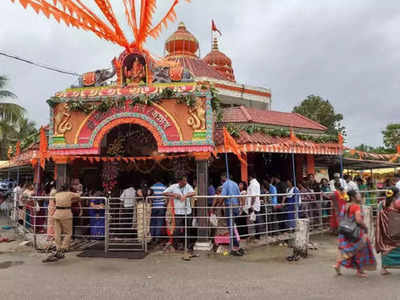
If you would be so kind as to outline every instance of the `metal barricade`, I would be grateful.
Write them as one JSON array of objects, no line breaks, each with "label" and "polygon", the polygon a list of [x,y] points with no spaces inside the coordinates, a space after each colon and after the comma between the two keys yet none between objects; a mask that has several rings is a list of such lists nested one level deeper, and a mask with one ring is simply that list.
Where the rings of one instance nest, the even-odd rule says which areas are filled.
[{"label": "metal barricade", "polygon": [[[162,197],[165,201],[164,206],[160,205],[160,201],[155,205],[155,199],[160,200],[160,196],[154,196],[143,198],[136,197],[128,198],[82,197],[80,211],[75,217],[73,237],[77,240],[86,240],[104,244],[104,252],[133,251],[147,251],[160,243],[163,247],[170,246],[187,251],[192,249],[198,239],[211,241],[216,249],[220,245],[224,245],[231,251],[234,247],[234,242],[246,240],[251,244],[255,239],[264,244],[285,242],[293,237],[297,219],[310,219],[310,234],[317,234],[329,230],[333,215],[338,216],[339,212],[335,212],[335,196],[334,192],[322,193],[310,193],[221,196],[194,196],[186,202],[184,211],[176,212],[173,204],[180,200]],[[12,207],[7,213],[25,234],[29,234],[33,236],[34,247],[38,247],[38,239],[51,238],[49,216],[51,219],[50,197],[32,197],[25,200],[25,206],[19,207],[12,198],[8,200]],[[380,190],[373,191],[360,191],[365,202],[372,194],[376,200],[369,204],[373,207],[373,215],[376,216],[376,203],[384,198],[384,191]],[[260,210],[253,213],[248,207],[254,197],[260,197]],[[231,198],[236,198],[237,202],[227,201]]]},{"label": "metal barricade", "polygon": [[111,197],[107,199],[106,210],[106,227],[105,252],[113,252],[146,251],[148,239],[147,221],[149,209],[145,198],[135,197],[122,199]]},{"label": "metal barricade", "polygon": [[[24,199],[24,207],[17,207],[17,211],[16,215],[18,219],[16,223],[24,234],[32,235],[34,248],[52,247],[54,240],[56,227],[57,225],[53,216],[56,210],[54,201],[54,197],[44,196],[35,196]],[[71,210],[72,214],[72,238],[71,247],[74,248],[79,241],[86,242],[86,245],[100,244],[101,247],[104,242],[105,236],[105,211],[107,199],[104,197],[80,197],[79,201],[73,202]],[[92,241],[92,243],[87,242]]]}]

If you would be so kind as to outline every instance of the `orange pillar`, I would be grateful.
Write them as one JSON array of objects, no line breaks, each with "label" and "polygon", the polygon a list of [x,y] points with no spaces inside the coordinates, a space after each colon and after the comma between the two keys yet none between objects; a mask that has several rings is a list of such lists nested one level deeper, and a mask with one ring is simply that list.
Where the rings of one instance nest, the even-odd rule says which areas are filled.
[{"label": "orange pillar", "polygon": [[241,164],[241,180],[247,183],[248,181],[248,165],[247,154],[246,155],[242,155],[242,157],[246,162],[247,164],[246,164],[242,162],[240,162]]},{"label": "orange pillar", "polygon": [[315,175],[315,163],[314,156],[310,154],[307,154],[306,157],[307,173],[308,174],[306,175],[311,174]]}]

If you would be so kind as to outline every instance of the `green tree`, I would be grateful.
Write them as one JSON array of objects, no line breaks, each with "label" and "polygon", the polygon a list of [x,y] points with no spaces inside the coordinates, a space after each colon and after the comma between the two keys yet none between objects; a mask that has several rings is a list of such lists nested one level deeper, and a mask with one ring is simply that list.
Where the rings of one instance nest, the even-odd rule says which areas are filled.
[{"label": "green tree", "polygon": [[8,80],[7,77],[0,75],[0,159],[4,160],[8,159],[8,150],[10,146],[14,146],[19,141],[23,142],[27,140],[37,133],[37,129],[35,127],[35,123],[25,118],[25,109],[19,105],[11,102],[10,100],[17,98],[15,94],[5,89]]},{"label": "green tree", "polygon": [[386,148],[382,146],[376,147],[371,146],[363,144],[359,145],[360,146],[355,147],[355,150],[372,153],[381,154],[391,154],[395,152],[391,149]]},{"label": "green tree", "polygon": [[8,80],[6,76],[0,76],[0,121],[4,121],[8,122],[12,124],[18,122],[19,119],[22,118],[25,111],[25,109],[19,105],[8,101],[8,99],[13,99],[17,98],[15,94],[9,91],[4,89],[6,85]]},{"label": "green tree", "polygon": [[383,140],[385,147],[392,150],[393,151],[395,151],[397,146],[400,145],[400,124],[398,123],[394,123],[387,125],[385,130],[382,131],[383,136]]},{"label": "green tree", "polygon": [[21,141],[21,142],[30,137],[33,135],[38,134],[38,130],[37,130],[35,122],[31,121],[26,118],[23,118],[18,121],[17,126],[16,134],[15,135],[16,141]]},{"label": "green tree", "polygon": [[11,144],[12,144],[12,138],[15,134],[15,128],[8,122],[4,120],[0,120],[0,160],[7,160],[8,158],[8,149]]},{"label": "green tree", "polygon": [[303,100],[299,106],[295,106],[293,110],[294,113],[298,113],[302,115],[323,125],[328,128],[327,133],[330,134],[336,134],[340,133],[345,134],[345,127],[342,126],[340,122],[343,120],[343,115],[339,113],[336,113],[334,108],[328,100],[324,100],[321,96],[310,95],[305,99]]}]

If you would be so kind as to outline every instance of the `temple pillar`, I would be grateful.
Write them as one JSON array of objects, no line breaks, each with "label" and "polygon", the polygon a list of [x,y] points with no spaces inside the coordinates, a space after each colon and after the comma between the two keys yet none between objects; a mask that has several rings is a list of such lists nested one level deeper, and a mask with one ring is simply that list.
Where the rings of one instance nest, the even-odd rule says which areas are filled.
[{"label": "temple pillar", "polygon": [[310,174],[316,175],[315,174],[315,164],[314,155],[308,154],[306,155],[306,159],[307,175]]},{"label": "temple pillar", "polygon": [[[210,251],[212,248],[212,244],[208,237],[208,218],[207,209],[208,203],[207,198],[199,197],[196,202],[196,208],[198,219],[198,238],[194,247],[194,250],[201,250]],[[208,162],[210,157],[210,153],[205,152],[203,153],[196,153],[194,154],[196,162],[196,174],[197,182],[198,196],[208,196]]]},{"label": "temple pillar", "polygon": [[242,155],[242,157],[247,164],[246,164],[241,161],[240,160],[241,170],[241,181],[248,182],[248,158],[247,153],[246,155]]},{"label": "temple pillar", "polygon": [[38,159],[34,159],[32,162],[33,172],[33,182],[36,192],[40,191],[39,190],[40,182],[41,182],[42,172],[40,165],[40,163]]},{"label": "temple pillar", "polygon": [[68,159],[63,157],[59,158],[54,158],[55,164],[56,184],[56,189],[59,190],[63,185],[67,184],[69,179],[68,176]]}]

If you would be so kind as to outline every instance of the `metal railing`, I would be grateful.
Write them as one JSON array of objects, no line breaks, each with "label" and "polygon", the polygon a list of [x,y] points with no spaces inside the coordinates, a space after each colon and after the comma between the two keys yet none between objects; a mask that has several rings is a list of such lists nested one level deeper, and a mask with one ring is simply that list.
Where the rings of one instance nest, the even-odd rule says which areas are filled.
[{"label": "metal railing", "polygon": [[[129,251],[147,251],[160,243],[164,249],[168,247],[186,250],[192,250],[197,240],[207,240],[212,242],[214,246],[225,245],[231,249],[244,239],[250,242],[256,239],[266,244],[285,241],[291,239],[298,219],[310,219],[310,234],[323,232],[330,229],[330,220],[335,216],[334,193],[321,193],[310,192],[306,193],[224,196],[194,196],[182,207],[176,208],[180,204],[178,199],[151,196],[144,198],[135,197],[131,199],[96,197],[82,197],[79,205],[73,207],[73,238],[77,240],[86,240],[104,243],[104,252]],[[50,204],[52,197],[32,197],[24,201],[24,206],[19,206],[12,197],[7,200],[5,215],[10,216],[10,222],[16,224],[26,233],[32,234],[34,247],[39,248],[38,239],[52,241],[54,237],[52,218],[54,210]],[[376,204],[384,198],[384,190],[360,191],[365,202],[368,199],[376,214]],[[260,198],[260,205],[255,205],[255,210],[249,209],[249,203]],[[277,197],[277,204],[273,201]]]}]

